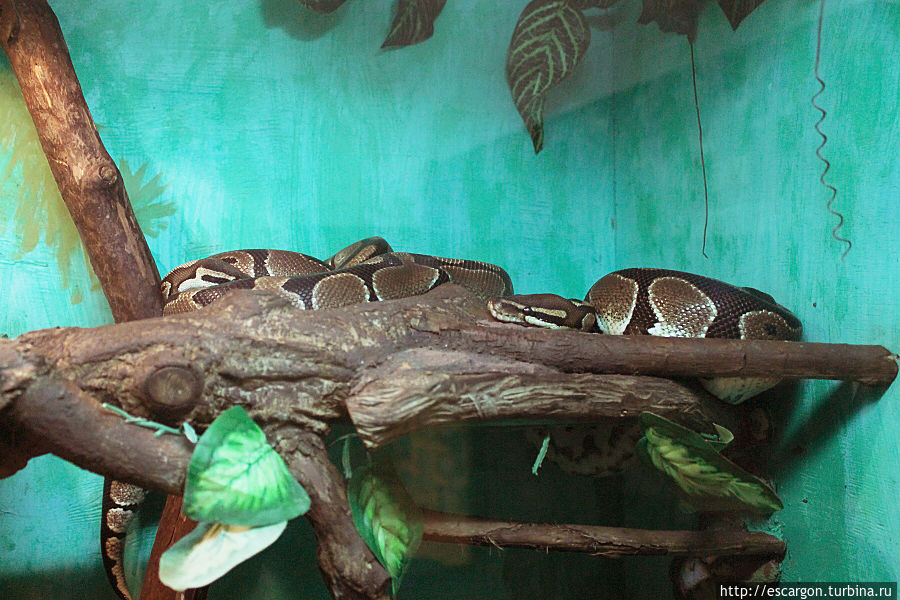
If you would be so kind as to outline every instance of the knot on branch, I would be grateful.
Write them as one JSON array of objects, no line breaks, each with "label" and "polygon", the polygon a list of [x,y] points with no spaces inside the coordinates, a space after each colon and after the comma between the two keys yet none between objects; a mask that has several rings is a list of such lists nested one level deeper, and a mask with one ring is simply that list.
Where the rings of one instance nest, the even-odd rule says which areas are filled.
[{"label": "knot on branch", "polygon": [[150,408],[153,412],[163,418],[170,419],[176,419],[184,416],[195,406],[200,399],[204,387],[202,378],[192,370],[184,367],[176,366],[164,366],[152,372],[144,382],[143,389]]}]

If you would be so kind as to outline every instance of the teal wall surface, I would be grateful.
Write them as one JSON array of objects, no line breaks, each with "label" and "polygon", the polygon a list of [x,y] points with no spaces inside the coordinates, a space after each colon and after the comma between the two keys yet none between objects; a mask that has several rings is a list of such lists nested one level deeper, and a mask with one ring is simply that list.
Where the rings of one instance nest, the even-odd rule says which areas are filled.
[{"label": "teal wall surface", "polygon": [[[825,209],[830,193],[821,185],[813,76],[819,3],[807,0],[768,0],[733,33],[715,2],[704,5],[694,50],[709,194],[708,259],[701,254],[705,207],[689,49],[686,39],[637,24],[641,3],[628,0],[592,19],[592,43],[585,61],[548,101],[544,150],[535,157],[503,77],[507,44],[524,2],[449,1],[430,41],[403,50],[379,50],[391,19],[392,3],[351,0],[332,16],[313,15],[291,0],[258,0],[234,3],[66,0],[53,3],[100,135],[116,163],[130,165],[129,189],[161,273],[187,260],[241,246],[293,249],[324,257],[356,239],[381,234],[397,249],[492,261],[508,269],[518,291],[582,296],[594,280],[617,267],[654,266],[692,271],[767,291],[802,318],[806,340],[900,346],[900,27],[900,2],[846,0],[825,6],[820,72],[827,86],[817,102],[827,110],[825,154],[851,252],[830,236],[837,219]],[[773,472],[786,508],[758,526],[782,536],[789,546],[783,574],[788,581],[898,581],[900,575],[900,387],[877,393],[847,384],[806,380],[761,400],[778,405],[779,425]],[[0,598],[112,598],[101,573],[97,538],[101,479],[53,457],[42,457],[0,484]],[[454,559],[415,561],[401,598],[597,598],[609,585],[631,599],[669,597],[664,561],[631,559],[622,568],[598,558],[467,548]],[[25,132],[0,151],[0,203],[0,332],[11,336],[50,326],[95,326],[112,319],[77,250],[68,269],[61,269],[59,237],[51,230],[30,251],[26,223],[17,205],[30,185],[26,163],[39,155],[15,156]],[[484,516],[607,523],[609,514],[632,526],[666,525],[656,513],[622,510],[622,504],[641,503],[637,487],[614,499],[604,483],[573,479],[549,468],[538,479],[526,474],[533,454],[497,431],[474,442],[464,457],[470,480],[465,507]],[[309,526],[298,520],[279,543],[213,586],[210,598],[322,598],[326,595],[315,567]],[[570,513],[540,505],[539,497],[571,499]],[[0,74],[9,80],[9,65],[0,58]]]}]

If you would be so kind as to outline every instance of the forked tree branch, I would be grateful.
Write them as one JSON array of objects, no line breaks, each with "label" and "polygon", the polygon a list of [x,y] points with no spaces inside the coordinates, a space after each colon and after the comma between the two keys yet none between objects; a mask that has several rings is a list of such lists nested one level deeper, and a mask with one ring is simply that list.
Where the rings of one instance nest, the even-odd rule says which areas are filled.
[{"label": "forked tree branch", "polygon": [[[641,410],[654,410],[694,428],[741,421],[739,410],[717,405],[691,387],[650,377],[772,376],[834,378],[884,385],[897,375],[896,357],[882,347],[836,345],[608,337],[490,325],[483,305],[451,285],[423,297],[307,314],[265,295],[236,294],[210,309],[187,315],[124,323],[161,314],[158,273],[131,209],[120,175],[97,135],[55,16],[44,0],[0,0],[0,44],[10,59],[58,186],[80,233],[117,322],[124,324],[87,330],[67,329],[34,332],[0,344],[0,444],[18,443],[15,464],[32,454],[49,450],[83,467],[174,494],[181,492],[191,449],[178,437],[159,438],[102,410],[100,401],[116,402],[137,415],[208,425],[224,408],[242,404],[267,430],[269,438],[313,497],[309,515],[319,540],[318,562],[335,598],[387,598],[387,576],[351,525],[343,480],[327,459],[320,439],[332,423],[349,415],[370,447],[380,445],[412,430],[452,422],[617,418],[634,418]],[[613,555],[654,554],[783,553],[783,545],[767,536],[742,532],[644,532],[620,529],[509,523],[427,513],[426,539],[561,549]],[[170,407],[154,393],[161,372],[175,368],[182,384],[195,391],[184,406]]]}]

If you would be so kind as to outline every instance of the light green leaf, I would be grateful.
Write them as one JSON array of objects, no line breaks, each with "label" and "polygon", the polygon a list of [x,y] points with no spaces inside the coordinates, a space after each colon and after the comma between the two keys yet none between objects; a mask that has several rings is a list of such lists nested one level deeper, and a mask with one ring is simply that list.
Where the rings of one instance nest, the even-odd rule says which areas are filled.
[{"label": "light green leaf", "polygon": [[673,479],[684,492],[690,496],[701,498],[714,498],[727,501],[734,509],[750,509],[766,514],[782,509],[783,505],[776,493],[763,481],[719,454],[713,446],[699,434],[653,413],[645,412],[639,417],[645,435],[638,444],[638,450],[658,469]]},{"label": "light green leaf", "polygon": [[532,467],[532,474],[536,476],[540,467],[545,459],[548,451],[551,438],[549,431],[543,439],[541,447],[535,460]]},{"label": "light green leaf", "polygon": [[534,0],[525,7],[516,25],[507,54],[506,69],[507,80],[515,104],[531,136],[535,152],[539,152],[543,145],[543,108],[547,93],[572,73],[576,65],[582,60],[590,41],[590,30],[583,14],[564,0]]},{"label": "light green leaf", "polygon": [[734,436],[731,431],[724,427],[714,423],[713,425],[716,430],[716,435],[706,434],[700,434],[703,438],[712,448],[718,452],[720,452],[730,443],[734,440]]},{"label": "light green leaf", "polygon": [[241,407],[232,407],[221,414],[199,439],[192,456],[185,488],[183,508],[185,514],[194,520],[244,526],[262,526],[292,519],[306,512],[310,505],[309,496],[291,474],[282,459],[268,443],[263,432],[247,415]]},{"label": "light green leaf", "polygon": [[217,523],[198,523],[197,527],[162,554],[159,563],[159,577],[161,582],[177,591],[209,585],[237,565],[261,551],[276,541],[286,527],[287,520],[267,526],[247,528],[248,527],[222,525]]},{"label": "light green leaf", "polygon": [[363,539],[393,579],[393,593],[397,592],[403,575],[421,540],[423,528],[423,519],[421,511],[411,498],[393,468],[383,465],[379,466],[366,466],[356,470],[349,484],[348,496],[354,523]]},{"label": "light green leaf", "polygon": [[444,7],[446,0],[398,0],[397,12],[391,25],[391,28],[381,48],[410,46],[429,39],[433,34],[435,21]]}]

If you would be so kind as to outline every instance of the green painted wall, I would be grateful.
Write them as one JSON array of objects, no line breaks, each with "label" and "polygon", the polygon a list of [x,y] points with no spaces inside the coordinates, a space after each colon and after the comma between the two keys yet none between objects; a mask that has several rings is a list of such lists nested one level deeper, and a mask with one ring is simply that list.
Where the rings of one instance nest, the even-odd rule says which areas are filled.
[{"label": "green painted wall", "polygon": [[[850,0],[826,5],[822,65],[829,173],[853,248],[844,260],[830,232],[836,221],[824,208],[829,194],[819,183],[813,68],[818,3],[802,0],[768,0],[734,34],[712,2],[703,12],[695,53],[710,201],[707,259],[701,255],[704,207],[688,44],[682,39],[636,23],[640,3],[627,0],[595,24],[590,52],[577,72],[549,101],[545,149],[536,158],[506,90],[503,67],[508,38],[525,2],[449,2],[430,42],[388,53],[378,49],[391,18],[391,3],[352,0],[333,17],[312,16],[291,0],[262,0],[231,4],[72,0],[54,3],[89,105],[112,157],[129,164],[130,192],[162,272],[188,259],[236,247],[285,247],[323,256],[359,238],[380,233],[399,249],[488,260],[507,267],[519,291],[581,295],[596,278],[618,267],[652,265],[694,271],[769,291],[803,320],[808,340],[882,344],[900,350],[900,159],[900,62],[900,3]],[[786,508],[763,526],[784,536],[790,548],[784,571],[788,580],[899,580],[900,576],[900,396],[896,384],[881,397],[853,386],[805,381],[769,399],[781,405],[776,477]],[[10,335],[57,325],[93,326],[111,321],[101,293],[93,289],[82,259],[55,227],[27,253],[36,233],[65,220],[21,210],[20,202],[53,199],[33,192],[39,168],[4,60],[0,60],[0,329]],[[0,484],[0,598],[106,598],[96,540],[100,479],[46,456]],[[599,559],[474,549],[452,559],[416,561],[406,583],[409,597],[452,598],[498,597],[589,598],[623,586],[633,598],[667,597],[664,561],[627,561],[625,570]],[[495,432],[474,437],[461,460],[468,471],[467,498],[458,500],[472,511],[506,517],[653,524],[664,519],[622,506],[641,505],[640,486],[627,486],[624,499],[600,483],[572,480],[549,468],[536,480],[526,473],[531,451],[513,435]],[[213,587],[212,598],[321,598],[325,594],[314,566],[309,527],[298,521],[279,544]]]}]

